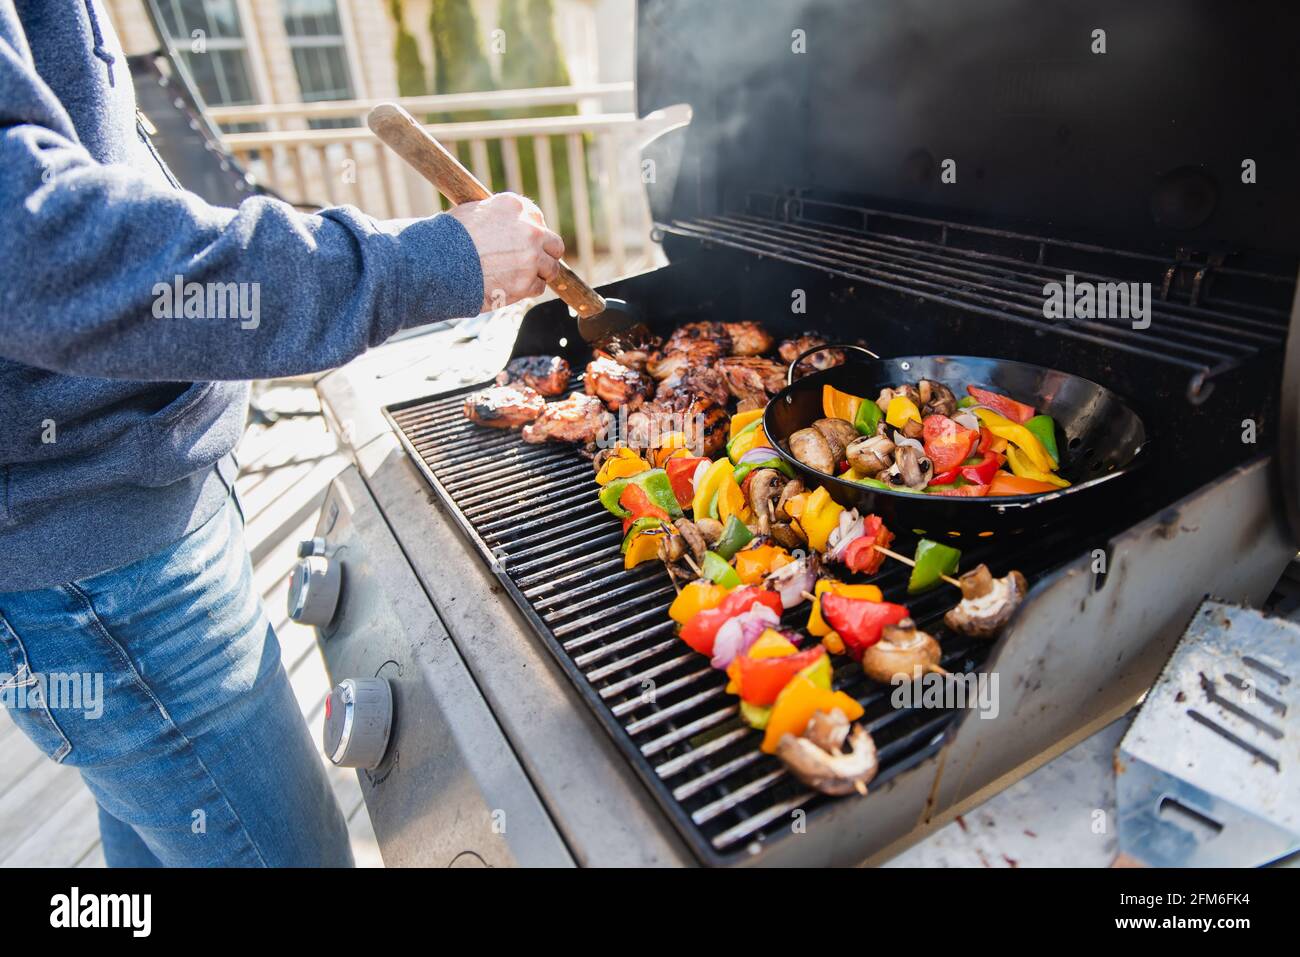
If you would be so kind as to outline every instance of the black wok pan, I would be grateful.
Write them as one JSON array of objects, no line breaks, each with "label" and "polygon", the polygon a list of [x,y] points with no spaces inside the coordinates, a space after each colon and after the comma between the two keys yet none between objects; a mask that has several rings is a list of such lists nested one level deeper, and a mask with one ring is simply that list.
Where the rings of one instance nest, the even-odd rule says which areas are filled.
[{"label": "black wok pan", "polygon": [[[856,346],[826,346],[844,350],[850,361],[791,382],[770,401],[764,416],[764,431],[778,452],[810,486],[823,485],[840,505],[879,515],[894,532],[914,531],[936,537],[1002,537],[1073,518],[1086,521],[1089,515],[1099,515],[1128,485],[1133,473],[1148,460],[1141,454],[1147,438],[1142,422],[1114,392],[1085,378],[1019,361],[972,356],[917,356],[882,358]],[[924,377],[947,385],[960,399],[969,384],[1005,394],[1053,417],[1058,427],[1057,442],[1062,461],[1058,474],[1072,483],[1069,488],[1034,495],[987,497],[950,497],[877,489],[817,472],[795,459],[788,449],[788,436],[823,416],[822,395],[824,384],[873,401],[882,388],[916,382]],[[813,350],[791,363],[791,376],[798,363]]]}]

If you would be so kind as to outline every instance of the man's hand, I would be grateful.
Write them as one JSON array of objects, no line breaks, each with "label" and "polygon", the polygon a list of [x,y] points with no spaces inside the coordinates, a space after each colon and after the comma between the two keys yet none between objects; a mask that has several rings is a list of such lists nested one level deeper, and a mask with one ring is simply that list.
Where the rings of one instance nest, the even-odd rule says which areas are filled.
[{"label": "man's hand", "polygon": [[484,311],[499,308],[525,297],[540,295],[548,282],[557,275],[557,262],[564,254],[564,245],[560,236],[547,228],[540,210],[532,201],[513,193],[501,193],[482,201],[462,204],[451,208],[447,214],[459,220],[469,233],[479,254],[484,280]]}]

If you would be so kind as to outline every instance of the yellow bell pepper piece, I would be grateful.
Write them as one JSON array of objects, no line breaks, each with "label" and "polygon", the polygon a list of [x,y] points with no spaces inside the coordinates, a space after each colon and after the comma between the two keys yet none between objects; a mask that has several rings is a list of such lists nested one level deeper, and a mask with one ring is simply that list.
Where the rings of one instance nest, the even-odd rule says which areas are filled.
[{"label": "yellow bell pepper piece", "polygon": [[1014,475],[1031,480],[1048,483],[1059,488],[1069,487],[1071,483],[1050,472],[1046,472],[1038,469],[1024,452],[1014,446],[1009,446],[1006,453],[1009,464]]},{"label": "yellow bell pepper piece", "polygon": [[803,734],[807,727],[808,722],[817,711],[829,712],[838,707],[850,721],[860,718],[864,712],[862,706],[854,699],[843,692],[830,691],[817,686],[811,678],[801,673],[793,678],[780,693],[774,704],[761,747],[762,752],[774,754],[781,739],[787,732],[797,737]]},{"label": "yellow bell pepper piece", "polygon": [[685,624],[700,611],[711,609],[719,606],[729,593],[729,589],[711,582],[693,581],[683,587],[670,606],[669,615],[672,620],[680,624]]},{"label": "yellow bell pepper piece", "polygon": [[859,397],[841,391],[829,385],[823,385],[823,412],[826,417],[843,419],[851,423],[854,421],[858,408],[864,400]]},{"label": "yellow bell pepper piece", "polygon": [[614,450],[614,454],[606,460],[597,474],[596,481],[599,485],[604,486],[615,479],[629,477],[649,470],[651,466],[632,449],[620,446]]},{"label": "yellow bell pepper piece", "polygon": [[719,520],[725,524],[730,516],[734,515],[743,522],[747,522],[751,516],[751,511],[746,501],[743,491],[729,474],[720,482],[717,506]]},{"label": "yellow bell pepper piece", "polygon": [[713,498],[714,494],[719,492],[724,479],[730,479],[735,468],[728,458],[723,457],[712,464],[702,477],[696,488],[695,495],[692,502],[693,513],[696,519],[708,517],[708,507]]},{"label": "yellow bell pepper piece", "polygon": [[903,429],[908,420],[922,422],[920,412],[915,403],[904,395],[896,395],[889,402],[885,416],[887,424],[897,429]]},{"label": "yellow bell pepper piece", "polygon": [[1045,472],[1051,472],[1056,466],[1042,443],[1025,427],[987,409],[977,408],[973,410],[979,420],[993,435],[1006,440],[1024,452],[1033,466]]},{"label": "yellow bell pepper piece", "polygon": [[848,598],[869,600],[878,602],[883,600],[882,592],[878,586],[870,584],[848,584],[830,579],[819,579],[814,586],[814,599],[806,629],[813,637],[824,637],[835,634],[820,612],[820,596],[827,591]]},{"label": "yellow bell pepper piece", "polygon": [[729,439],[733,438],[747,426],[757,420],[761,419],[765,410],[761,408],[738,413],[730,419]]},{"label": "yellow bell pepper piece", "polygon": [[800,524],[807,537],[810,548],[820,552],[825,551],[829,535],[838,523],[843,507],[831,499],[825,487],[820,487],[809,495],[799,519]]},{"label": "yellow bell pepper piece", "polygon": [[757,547],[744,549],[734,555],[734,567],[742,582],[747,585],[757,585],[767,574],[794,561],[785,549],[771,545],[762,545]]},{"label": "yellow bell pepper piece", "polygon": [[633,539],[624,555],[624,569],[631,569],[644,562],[658,557],[658,546],[663,537],[662,533],[650,533],[642,532]]},{"label": "yellow bell pepper piece", "polygon": [[755,429],[737,438],[732,445],[729,454],[732,461],[737,463],[748,451],[768,445],[768,441],[761,425]]}]

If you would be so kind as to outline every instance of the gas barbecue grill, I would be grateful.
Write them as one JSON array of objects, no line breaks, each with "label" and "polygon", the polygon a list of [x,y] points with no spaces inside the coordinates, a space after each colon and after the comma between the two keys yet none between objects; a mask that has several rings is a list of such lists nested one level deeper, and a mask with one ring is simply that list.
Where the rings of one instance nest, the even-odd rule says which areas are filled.
[{"label": "gas barbecue grill", "polygon": [[[993,644],[944,633],[939,621],[953,596],[935,592],[908,602],[922,627],[942,634],[946,670],[998,674],[1000,715],[892,706],[890,692],[841,663],[834,682],[862,702],[882,763],[866,799],[812,795],[758,748],[720,674],[676,638],[666,612],[674,590],[657,564],[622,570],[619,526],[596,501],[590,460],[566,444],[531,445],[463,419],[463,396],[482,382],[431,389],[418,357],[455,362],[454,332],[435,333],[381,349],[417,359],[367,358],[323,379],[319,391],[358,465],[331,488],[316,541],[305,543],[298,617],[316,624],[333,677],[388,678],[394,707],[383,761],[358,773],[388,863],[849,863],[882,858],[1024,775],[1126,711],[1148,689],[1204,594],[1261,603],[1296,548],[1283,511],[1294,506],[1295,418],[1278,412],[1296,284],[1300,207],[1288,169],[1297,148],[1296,13],[1192,3],[1138,10],[1112,3],[1065,14],[1028,5],[894,4],[886,11],[844,3],[702,5],[660,1],[639,4],[638,103],[641,112],[690,102],[694,120],[646,149],[661,174],[650,193],[669,266],[600,289],[642,306],[656,333],[699,319],[759,319],[777,336],[811,330],[891,356],[938,352],[1007,356],[1079,374],[1118,391],[1147,424],[1152,462],[1115,510],[995,543],[961,539],[965,564],[1023,571],[1033,591],[1010,628]],[[1147,318],[1044,318],[1045,284],[1149,282],[1152,298]],[[510,354],[562,353],[579,370],[590,356],[563,304],[552,300],[525,316]],[[904,569],[888,565],[878,580],[889,599],[902,600]],[[1272,174],[1239,186],[1242,155]],[[1107,53],[1089,53],[1097,27],[1106,29]],[[956,183],[941,179],[947,159],[956,158]]]}]

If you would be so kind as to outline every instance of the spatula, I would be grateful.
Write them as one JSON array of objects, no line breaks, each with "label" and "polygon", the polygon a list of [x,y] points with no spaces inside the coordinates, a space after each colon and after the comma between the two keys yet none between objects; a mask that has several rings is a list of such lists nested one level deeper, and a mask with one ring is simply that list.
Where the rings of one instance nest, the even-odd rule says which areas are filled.
[{"label": "spatula", "polygon": [[[372,109],[368,116],[368,125],[375,135],[438,189],[447,199],[456,204],[487,199],[493,194],[399,104],[383,103]],[[627,332],[639,323],[624,300],[603,297],[578,276],[561,259],[557,277],[548,284],[577,314],[579,332],[588,343],[614,333]]]}]

